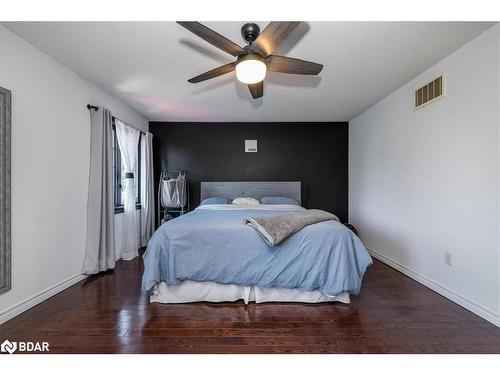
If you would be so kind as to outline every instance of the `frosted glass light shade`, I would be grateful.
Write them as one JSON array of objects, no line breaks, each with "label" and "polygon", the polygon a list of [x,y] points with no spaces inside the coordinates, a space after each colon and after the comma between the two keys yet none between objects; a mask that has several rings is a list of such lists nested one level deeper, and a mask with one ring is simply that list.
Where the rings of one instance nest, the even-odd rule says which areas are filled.
[{"label": "frosted glass light shade", "polygon": [[266,63],[259,59],[248,58],[238,62],[235,68],[236,74],[237,79],[241,82],[245,84],[254,84],[260,82],[265,78],[267,69]]}]

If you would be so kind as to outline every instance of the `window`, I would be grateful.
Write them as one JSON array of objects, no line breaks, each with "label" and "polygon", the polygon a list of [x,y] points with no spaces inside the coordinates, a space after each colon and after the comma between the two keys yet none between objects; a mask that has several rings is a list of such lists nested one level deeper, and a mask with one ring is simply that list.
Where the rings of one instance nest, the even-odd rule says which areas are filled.
[{"label": "window", "polygon": [[[114,198],[115,214],[124,212],[125,186],[125,174],[122,168],[121,158],[121,154],[114,126],[113,127],[113,139],[112,143],[113,157],[114,189]],[[136,195],[136,209],[141,209],[140,192],[141,187],[140,183],[141,177],[141,142],[139,137],[138,148],[138,155],[134,172],[134,180]]]}]

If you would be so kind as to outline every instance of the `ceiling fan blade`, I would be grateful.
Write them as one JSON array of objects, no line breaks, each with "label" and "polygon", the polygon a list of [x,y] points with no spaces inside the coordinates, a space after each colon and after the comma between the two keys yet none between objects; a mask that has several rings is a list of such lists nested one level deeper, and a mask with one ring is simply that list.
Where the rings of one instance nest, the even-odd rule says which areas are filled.
[{"label": "ceiling fan blade", "polygon": [[223,36],[204,25],[198,22],[190,21],[185,22],[177,22],[177,23],[198,36],[216,47],[221,49],[226,52],[234,56],[238,56],[247,53],[244,49],[232,41]]},{"label": "ceiling fan blade", "polygon": [[312,62],[284,56],[272,55],[266,59],[268,70],[277,72],[293,74],[310,75],[316,75],[320,73],[323,68],[323,65]]},{"label": "ceiling fan blade", "polygon": [[281,43],[295,27],[299,25],[300,22],[270,22],[255,41],[254,46],[258,52],[259,52],[265,57],[270,56],[273,52]]},{"label": "ceiling fan blade", "polygon": [[234,71],[236,63],[234,62],[232,63],[226,64],[211,70],[192,78],[187,81],[191,83],[196,83],[200,82],[220,76],[231,72]]},{"label": "ceiling fan blade", "polygon": [[250,91],[253,98],[255,99],[259,98],[263,96],[263,81],[260,82],[255,84],[249,84],[248,87]]}]

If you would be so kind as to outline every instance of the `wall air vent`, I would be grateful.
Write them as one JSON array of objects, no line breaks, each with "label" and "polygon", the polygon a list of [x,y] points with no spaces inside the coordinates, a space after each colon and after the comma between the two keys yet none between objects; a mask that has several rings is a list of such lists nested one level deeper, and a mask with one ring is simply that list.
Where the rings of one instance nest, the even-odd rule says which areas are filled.
[{"label": "wall air vent", "polygon": [[444,96],[444,84],[443,74],[432,81],[416,90],[414,94],[414,108],[415,110],[420,108]]}]

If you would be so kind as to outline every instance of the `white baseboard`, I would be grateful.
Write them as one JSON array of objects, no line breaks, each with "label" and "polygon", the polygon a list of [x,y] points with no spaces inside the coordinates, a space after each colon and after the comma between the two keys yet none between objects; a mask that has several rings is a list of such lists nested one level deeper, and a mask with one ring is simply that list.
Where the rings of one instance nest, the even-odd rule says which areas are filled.
[{"label": "white baseboard", "polygon": [[85,279],[88,275],[81,274],[77,274],[40,292],[11,307],[0,312],[0,325],[20,314],[58,293],[64,290],[80,281]]},{"label": "white baseboard", "polygon": [[500,327],[500,316],[484,308],[462,296],[456,293],[420,274],[397,262],[372,249],[367,249],[372,256],[380,261],[429,288],[454,302],[499,327]]}]

